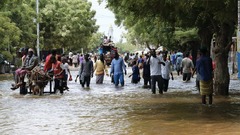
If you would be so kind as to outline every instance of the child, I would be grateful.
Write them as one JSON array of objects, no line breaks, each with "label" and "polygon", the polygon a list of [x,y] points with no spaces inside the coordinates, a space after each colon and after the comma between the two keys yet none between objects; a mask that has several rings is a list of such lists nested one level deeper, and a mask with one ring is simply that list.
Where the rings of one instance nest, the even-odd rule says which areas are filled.
[{"label": "child", "polygon": [[178,74],[182,74],[182,66],[181,68],[182,58],[183,60],[182,56],[178,55],[177,54],[176,64],[176,68],[178,76],[180,75]]},{"label": "child", "polygon": [[136,61],[133,61],[132,73],[129,77],[133,76],[132,77],[132,83],[136,84],[140,81],[140,77],[139,68]]},{"label": "child", "polygon": [[[150,70],[150,66],[147,62],[149,59],[149,55],[147,54],[144,56],[146,57],[144,62],[143,63],[143,72],[144,86],[142,87],[147,88],[151,88],[151,81]],[[149,83],[149,87],[148,85]]]},{"label": "child", "polygon": [[162,65],[162,69],[161,69],[163,81],[163,91],[166,92],[167,92],[169,83],[170,75],[170,73],[173,81],[173,78],[174,80],[173,75],[171,71],[171,67],[170,62],[171,61],[167,60],[167,55],[165,55],[167,54],[163,55],[163,60],[165,64],[166,65]]},{"label": "child", "polygon": [[64,90],[68,90],[69,89],[67,85],[68,75],[69,73],[69,80],[71,81],[72,76],[71,75],[69,68],[69,66],[67,62],[67,59],[63,56],[61,59],[62,64],[61,65],[62,69],[64,69],[64,75],[63,84],[63,88]]}]

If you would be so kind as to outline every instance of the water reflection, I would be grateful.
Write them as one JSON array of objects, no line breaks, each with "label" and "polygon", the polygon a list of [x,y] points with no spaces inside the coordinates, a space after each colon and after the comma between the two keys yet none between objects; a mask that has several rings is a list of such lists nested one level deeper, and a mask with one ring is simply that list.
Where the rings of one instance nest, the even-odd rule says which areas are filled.
[{"label": "water reflection", "polygon": [[[214,104],[211,106],[204,106],[200,104],[200,97],[194,87],[194,80],[188,84],[184,83],[179,80],[174,80],[176,83],[172,83],[168,92],[163,95],[152,95],[150,90],[141,88],[141,84],[136,85],[130,84],[129,78],[125,78],[127,82],[125,87],[115,88],[110,82],[110,78],[106,77],[103,85],[96,85],[93,78],[90,90],[82,89],[78,83],[72,82],[69,83],[70,91],[66,92],[63,96],[57,94],[53,95],[44,94],[44,96],[24,95],[19,95],[19,91],[12,91],[9,89],[12,81],[0,81],[0,130],[1,134],[12,135],[19,134],[50,135],[57,134],[80,135],[78,134],[94,135],[131,134],[129,135],[144,134],[148,135],[159,134],[167,135],[184,134],[188,135],[191,134],[215,134],[228,135],[239,134],[240,120],[240,100],[239,96],[234,94],[228,97],[222,97],[214,96]],[[177,81],[181,85],[186,85],[183,90],[179,90],[176,86]],[[76,74],[74,71],[72,74]]]}]

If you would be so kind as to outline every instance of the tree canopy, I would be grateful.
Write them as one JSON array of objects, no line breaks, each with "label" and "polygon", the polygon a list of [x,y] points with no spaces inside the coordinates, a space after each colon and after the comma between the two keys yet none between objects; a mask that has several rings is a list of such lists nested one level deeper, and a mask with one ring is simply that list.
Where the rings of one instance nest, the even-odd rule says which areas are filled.
[{"label": "tree canopy", "polygon": [[[213,51],[216,56],[214,61],[216,61],[215,78],[216,76],[214,86],[216,94],[226,95],[228,94],[229,78],[229,74],[227,64],[227,60],[229,45],[231,43],[233,34],[236,28],[237,20],[237,0],[186,0],[182,1],[172,0],[141,0],[137,1],[133,0],[107,0],[108,4],[108,8],[114,12],[116,16],[116,24],[123,24],[126,28],[137,27],[137,29],[133,29],[134,36],[138,39],[138,35],[145,35],[149,34],[148,37],[145,41],[151,39],[151,41],[159,41],[160,44],[164,44],[164,40],[157,36],[153,31],[157,29],[158,35],[164,35],[164,31],[160,30],[166,28],[166,26],[172,28],[175,32],[176,28],[181,28],[182,31],[192,29],[196,29],[197,33],[199,37],[201,46],[207,47],[210,52],[211,40],[214,33],[216,36],[216,44]],[[172,30],[169,35],[171,39],[175,39],[176,35],[172,34]],[[150,27],[154,28],[151,32],[153,33],[149,33],[148,28]],[[166,24],[164,25],[159,25],[162,27],[160,29],[158,24]],[[140,37],[141,41],[145,38]]]},{"label": "tree canopy", "polygon": [[44,42],[43,42],[45,47],[47,48],[58,47],[62,46],[64,47],[72,50],[82,48],[87,49],[88,43],[92,35],[92,34],[96,32],[98,28],[99,27],[95,25],[96,20],[93,18],[95,14],[95,11],[91,11],[91,3],[90,3],[85,0],[67,0],[63,1],[55,0],[46,0],[46,1],[42,3],[46,5],[44,7],[41,11],[41,16],[40,20],[41,24],[41,31],[43,36]]},{"label": "tree canopy", "polygon": [[[181,44],[188,44],[192,45],[199,41],[199,45],[207,47],[210,52],[211,40],[215,33],[216,42],[212,51],[215,57],[214,60],[216,63],[214,88],[217,94],[228,95],[229,75],[227,64],[228,60],[229,43],[230,45],[237,23],[237,0],[149,0],[106,0],[108,8],[114,12],[116,17],[115,24],[122,25],[129,31],[128,38],[131,43],[157,47],[161,45],[170,49],[175,49]],[[41,49],[64,48],[67,50],[79,50],[82,48],[86,50],[94,49],[93,44],[98,44],[99,40],[97,40],[101,33],[96,34],[98,27],[94,18],[95,11],[91,10],[91,3],[86,0],[66,0],[62,1],[56,0],[39,0],[39,6],[40,12],[37,18],[36,13],[36,0],[0,0],[0,21],[1,19],[0,30],[1,36],[0,53],[7,50],[10,54],[19,48],[24,46],[35,47],[36,41],[36,22],[40,23],[40,45]]]},{"label": "tree canopy", "polygon": [[46,50],[56,48],[65,48],[65,50],[79,50],[82,48],[86,51],[92,47],[88,47],[93,34],[97,32],[98,28],[96,24],[96,20],[94,19],[95,11],[91,9],[91,3],[86,0],[67,0],[63,1],[55,0],[39,0],[39,13],[38,18],[36,12],[36,0],[0,0],[0,18],[1,22],[0,26],[1,42],[0,46],[2,50],[7,51],[11,54],[20,48],[26,46],[35,48],[36,44],[37,36],[36,23],[38,22],[40,25],[40,50]]}]

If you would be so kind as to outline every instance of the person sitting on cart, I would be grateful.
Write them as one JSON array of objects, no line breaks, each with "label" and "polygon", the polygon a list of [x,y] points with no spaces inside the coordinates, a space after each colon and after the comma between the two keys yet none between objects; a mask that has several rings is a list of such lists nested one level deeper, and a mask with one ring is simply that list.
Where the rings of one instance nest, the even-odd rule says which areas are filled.
[{"label": "person sitting on cart", "polygon": [[24,82],[24,78],[27,72],[31,71],[37,64],[38,66],[38,56],[37,58],[34,54],[34,50],[31,48],[28,49],[28,54],[25,60],[24,59],[24,63],[22,67],[16,70],[15,75],[16,81],[15,81],[16,83],[12,85],[12,88],[10,89],[14,90],[20,87]]},{"label": "person sitting on cart", "polygon": [[108,39],[106,35],[105,37],[104,35],[103,44],[107,44],[108,43]]},{"label": "person sitting on cart", "polygon": [[107,43],[109,43],[107,44],[112,43],[111,37],[110,35]]},{"label": "person sitting on cart", "polygon": [[104,36],[104,39],[102,45],[105,46],[111,46],[109,47],[114,46],[113,41],[111,39],[111,35],[108,39],[107,36]]}]

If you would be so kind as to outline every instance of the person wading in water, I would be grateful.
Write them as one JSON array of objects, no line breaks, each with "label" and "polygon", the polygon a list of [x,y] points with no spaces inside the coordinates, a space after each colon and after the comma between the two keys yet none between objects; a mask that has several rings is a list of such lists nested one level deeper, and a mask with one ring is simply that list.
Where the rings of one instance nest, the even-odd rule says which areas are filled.
[{"label": "person wading in water", "polygon": [[105,63],[103,54],[100,54],[100,59],[96,61],[95,65],[94,66],[95,73],[96,77],[96,83],[98,84],[102,84],[104,79],[104,75],[106,72],[107,77],[108,75],[109,77],[107,68],[106,63],[106,61]]},{"label": "person wading in water", "polygon": [[207,49],[205,48],[201,48],[200,51],[200,55],[201,55],[196,64],[196,67],[197,71],[200,75],[200,93],[202,96],[202,104],[206,104],[206,97],[208,94],[209,98],[209,104],[211,105],[213,101],[212,102],[213,86],[213,69],[212,60],[209,56],[205,55],[207,54]]}]

